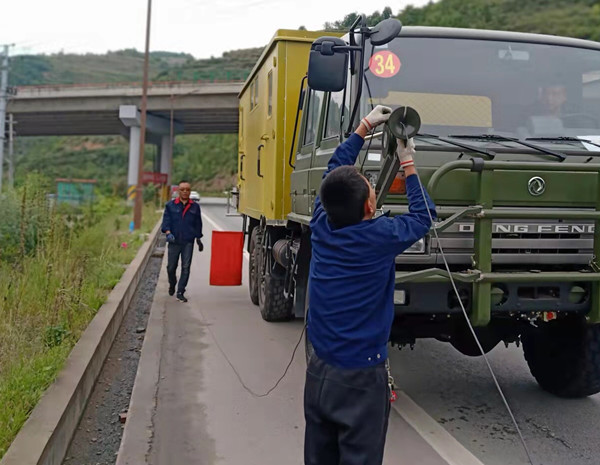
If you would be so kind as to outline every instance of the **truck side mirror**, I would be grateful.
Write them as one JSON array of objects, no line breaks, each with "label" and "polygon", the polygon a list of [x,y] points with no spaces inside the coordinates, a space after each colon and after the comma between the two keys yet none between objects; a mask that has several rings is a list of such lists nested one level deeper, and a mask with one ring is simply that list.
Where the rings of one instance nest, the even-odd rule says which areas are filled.
[{"label": "truck side mirror", "polygon": [[411,107],[405,106],[400,106],[393,111],[386,124],[395,138],[406,140],[415,136],[419,131],[421,124],[420,116],[416,110]]},{"label": "truck side mirror", "polygon": [[380,22],[375,26],[371,29],[370,36],[370,40],[373,45],[377,46],[386,44],[398,36],[402,28],[402,23],[398,20],[393,18],[389,18]]},{"label": "truck side mirror", "polygon": [[346,84],[348,64],[348,50],[342,48],[348,46],[342,39],[335,37],[320,37],[312,43],[309,56],[308,77],[308,86],[315,90],[327,92],[337,92],[343,90]]}]

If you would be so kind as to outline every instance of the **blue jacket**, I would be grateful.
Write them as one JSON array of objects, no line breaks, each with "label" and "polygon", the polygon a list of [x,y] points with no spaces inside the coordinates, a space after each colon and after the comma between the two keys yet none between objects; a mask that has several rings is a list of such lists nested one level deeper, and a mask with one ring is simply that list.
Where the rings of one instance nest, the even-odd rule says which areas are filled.
[{"label": "blue jacket", "polygon": [[199,205],[191,200],[184,206],[178,197],[168,202],[165,207],[161,229],[162,232],[170,231],[175,237],[176,242],[180,244],[192,242],[197,238],[203,237],[202,230],[202,225],[201,210]]},{"label": "blue jacket", "polygon": [[[317,196],[311,224],[312,258],[310,268],[309,293],[308,336],[318,357],[332,365],[344,368],[362,368],[383,362],[387,357],[387,345],[394,316],[395,257],[428,233],[431,223],[416,174],[406,178],[409,213],[393,217],[383,216],[338,229],[333,228]],[[353,134],[337,148],[328,165],[324,177],[333,169],[342,165],[354,165],[364,141],[359,135]],[[426,193],[431,214],[435,218],[435,206]]]}]

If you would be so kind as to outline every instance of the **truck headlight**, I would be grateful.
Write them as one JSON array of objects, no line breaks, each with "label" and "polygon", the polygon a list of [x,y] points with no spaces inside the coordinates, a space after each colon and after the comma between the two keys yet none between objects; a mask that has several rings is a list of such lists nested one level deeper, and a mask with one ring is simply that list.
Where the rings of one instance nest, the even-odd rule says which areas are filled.
[{"label": "truck headlight", "polygon": [[424,237],[416,242],[403,252],[403,253],[416,254],[422,254],[426,252],[426,243]]}]

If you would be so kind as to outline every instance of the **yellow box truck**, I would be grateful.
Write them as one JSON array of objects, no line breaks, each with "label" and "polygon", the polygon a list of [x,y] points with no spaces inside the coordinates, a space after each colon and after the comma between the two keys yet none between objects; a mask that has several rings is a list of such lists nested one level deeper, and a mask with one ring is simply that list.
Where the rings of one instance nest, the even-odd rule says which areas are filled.
[{"label": "yellow box truck", "polygon": [[[285,320],[293,317],[294,284],[279,264],[271,259],[272,254],[260,251],[271,251],[278,240],[290,235],[291,231],[287,228],[292,199],[290,179],[293,168],[293,149],[294,139],[300,125],[301,90],[307,70],[309,53],[312,42],[325,33],[297,30],[278,30],[262,54],[249,76],[239,96],[238,187],[238,211],[244,217],[244,230],[248,235],[248,250],[250,254],[249,287],[252,301],[260,306],[262,317],[269,321]],[[302,302],[300,312],[304,309]]]}]

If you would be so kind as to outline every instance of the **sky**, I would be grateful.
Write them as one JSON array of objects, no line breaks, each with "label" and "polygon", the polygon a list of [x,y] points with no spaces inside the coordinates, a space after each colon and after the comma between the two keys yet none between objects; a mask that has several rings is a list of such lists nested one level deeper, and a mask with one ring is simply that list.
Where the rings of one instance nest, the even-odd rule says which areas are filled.
[{"label": "sky", "polygon": [[[266,45],[277,29],[283,28],[296,29],[303,25],[309,30],[320,30],[325,22],[339,20],[351,12],[370,14],[377,10],[382,11],[387,5],[396,14],[408,5],[421,6],[427,4],[428,0],[184,0],[153,0],[150,50],[158,50],[190,53],[197,58],[218,57],[225,51]],[[10,55],[60,52],[71,53],[97,53],[128,48],[144,49],[147,0],[23,0],[8,2],[3,7],[3,20],[0,29],[0,44],[15,44],[10,51]]]}]

